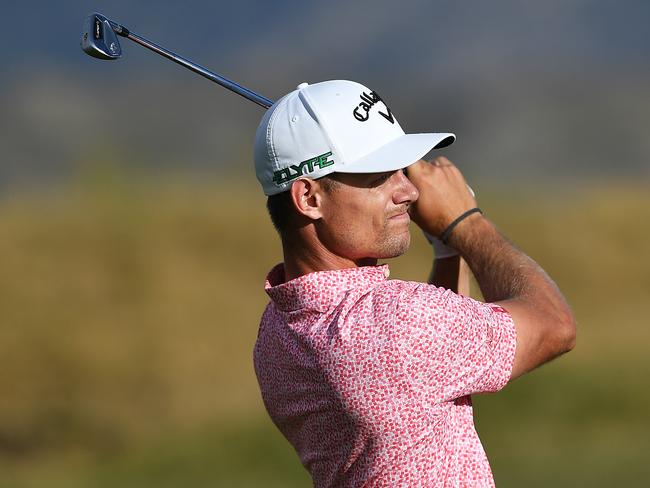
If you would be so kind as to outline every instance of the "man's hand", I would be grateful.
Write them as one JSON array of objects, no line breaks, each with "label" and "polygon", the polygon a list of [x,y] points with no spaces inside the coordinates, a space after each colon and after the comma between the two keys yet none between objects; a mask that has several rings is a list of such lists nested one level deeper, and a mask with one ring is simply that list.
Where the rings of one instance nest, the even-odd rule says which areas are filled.
[{"label": "man's hand", "polygon": [[434,236],[439,236],[451,222],[469,209],[476,207],[476,201],[470,192],[461,172],[446,157],[440,156],[429,162],[420,160],[407,168],[407,176],[419,191],[419,199],[411,205],[409,212],[412,219],[423,230]]}]

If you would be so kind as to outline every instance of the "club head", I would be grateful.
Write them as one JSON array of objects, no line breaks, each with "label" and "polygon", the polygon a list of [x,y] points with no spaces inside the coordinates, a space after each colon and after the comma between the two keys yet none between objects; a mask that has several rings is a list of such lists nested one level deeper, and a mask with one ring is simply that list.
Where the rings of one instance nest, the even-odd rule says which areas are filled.
[{"label": "club head", "polygon": [[81,47],[88,55],[101,59],[108,60],[112,60],[120,58],[122,53],[120,43],[107,18],[98,13],[93,13],[84,19],[81,43]]}]

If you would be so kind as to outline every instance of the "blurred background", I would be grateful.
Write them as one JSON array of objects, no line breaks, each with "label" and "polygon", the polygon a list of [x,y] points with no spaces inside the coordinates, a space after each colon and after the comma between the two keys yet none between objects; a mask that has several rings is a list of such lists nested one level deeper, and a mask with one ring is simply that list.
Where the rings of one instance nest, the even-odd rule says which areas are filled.
[{"label": "blurred background", "polygon": [[[475,419],[498,486],[646,486],[650,470],[648,303],[650,295],[650,28],[650,3],[642,1],[573,0],[538,2],[365,1],[287,2],[58,1],[4,3],[0,82],[0,487],[65,487],[310,486],[310,480],[294,452],[267,417],[257,389],[251,358],[259,319],[265,305],[264,276],[282,258],[252,167],[252,140],[263,109],[123,39],[124,58],[113,63],[89,58],[79,48],[82,18],[96,10],[139,33],[274,100],[303,83],[342,78],[360,81],[381,93],[407,132],[454,131],[459,140],[444,153],[462,168],[486,214],[554,277],[577,313],[579,346],[569,355],[515,382],[497,395],[475,397]],[[432,255],[416,227],[410,252],[391,262],[392,278],[425,280]]]}]

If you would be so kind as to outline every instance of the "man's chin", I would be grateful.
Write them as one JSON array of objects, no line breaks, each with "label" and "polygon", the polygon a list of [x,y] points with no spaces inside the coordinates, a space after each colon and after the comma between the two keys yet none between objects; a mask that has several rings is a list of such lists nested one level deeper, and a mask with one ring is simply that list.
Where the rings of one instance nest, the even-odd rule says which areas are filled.
[{"label": "man's chin", "polygon": [[380,255],[378,259],[386,259],[398,257],[404,254],[408,249],[410,245],[410,232],[405,232],[407,233],[394,237],[384,244],[386,245],[382,247],[381,257]]}]

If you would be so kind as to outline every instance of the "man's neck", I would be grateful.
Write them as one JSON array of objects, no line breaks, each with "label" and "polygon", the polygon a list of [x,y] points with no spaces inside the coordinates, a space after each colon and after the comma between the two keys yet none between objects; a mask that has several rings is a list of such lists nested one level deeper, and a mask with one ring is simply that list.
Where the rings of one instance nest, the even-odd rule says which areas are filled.
[{"label": "man's neck", "polygon": [[285,280],[286,282],[312,272],[334,270],[364,266],[372,266],[377,264],[377,258],[365,258],[356,260],[336,255],[329,250],[319,242],[313,242],[308,245],[304,242],[297,242],[293,243],[283,242]]}]

